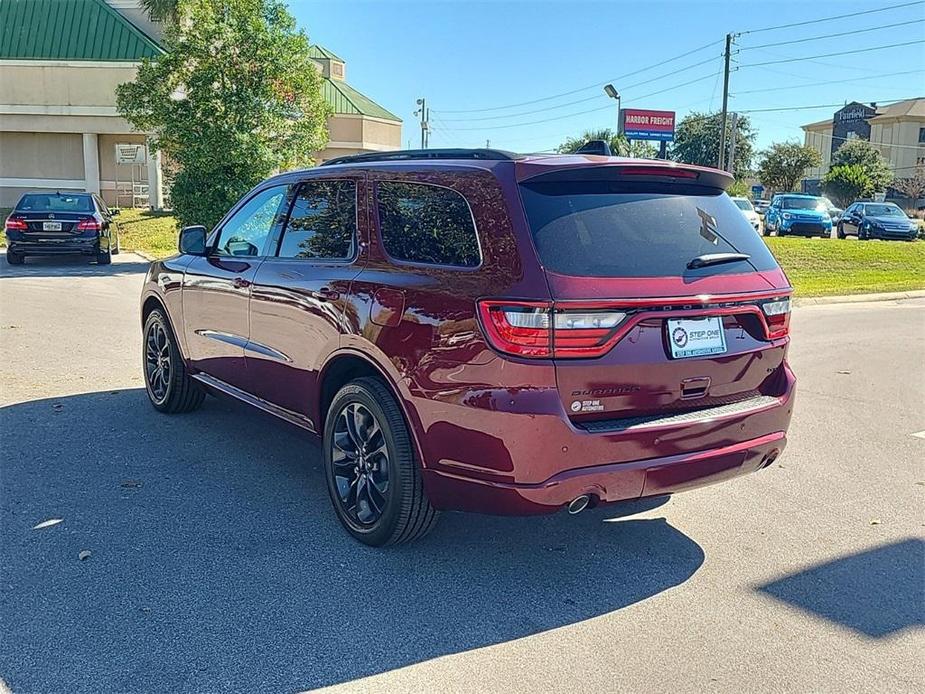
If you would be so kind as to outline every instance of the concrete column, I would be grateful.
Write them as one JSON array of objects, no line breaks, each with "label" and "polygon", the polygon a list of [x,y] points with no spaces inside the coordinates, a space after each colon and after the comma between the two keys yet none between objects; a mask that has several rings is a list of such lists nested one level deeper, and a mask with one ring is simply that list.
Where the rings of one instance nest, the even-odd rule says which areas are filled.
[{"label": "concrete column", "polygon": [[85,188],[86,192],[100,193],[100,170],[98,144],[98,136],[94,133],[83,133],[83,152]]},{"label": "concrete column", "polygon": [[163,180],[161,164],[161,154],[159,150],[153,150],[149,145],[147,160],[147,174],[149,189],[149,204],[152,209],[157,210],[163,209]]}]

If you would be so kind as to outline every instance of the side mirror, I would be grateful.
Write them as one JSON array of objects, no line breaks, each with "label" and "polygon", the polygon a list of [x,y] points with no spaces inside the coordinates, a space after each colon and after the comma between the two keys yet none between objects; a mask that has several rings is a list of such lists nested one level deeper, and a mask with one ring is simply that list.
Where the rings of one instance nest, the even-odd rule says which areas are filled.
[{"label": "side mirror", "polygon": [[109,212],[111,217],[112,216],[116,216],[120,214],[122,209],[118,208],[110,208]]},{"label": "side mirror", "polygon": [[180,231],[179,240],[179,252],[183,254],[201,256],[206,256],[206,243],[207,231],[205,227],[201,225],[186,226]]}]

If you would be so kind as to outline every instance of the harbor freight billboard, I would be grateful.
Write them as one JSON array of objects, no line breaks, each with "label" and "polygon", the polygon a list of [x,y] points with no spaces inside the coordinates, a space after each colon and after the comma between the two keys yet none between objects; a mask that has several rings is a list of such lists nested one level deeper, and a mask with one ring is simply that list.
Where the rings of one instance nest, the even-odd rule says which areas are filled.
[{"label": "harbor freight billboard", "polygon": [[626,138],[630,140],[651,140],[669,142],[674,140],[675,120],[675,112],[637,109],[622,109],[620,115],[621,129]]}]

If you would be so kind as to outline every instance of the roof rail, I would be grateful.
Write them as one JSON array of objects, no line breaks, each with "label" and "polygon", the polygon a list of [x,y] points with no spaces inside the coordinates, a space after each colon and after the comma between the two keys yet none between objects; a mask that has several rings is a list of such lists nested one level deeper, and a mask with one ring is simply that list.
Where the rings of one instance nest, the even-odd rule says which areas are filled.
[{"label": "roof rail", "polygon": [[490,149],[443,148],[445,149],[422,149],[364,153],[333,158],[322,163],[321,166],[356,163],[438,159],[514,160],[522,156],[507,151]]}]

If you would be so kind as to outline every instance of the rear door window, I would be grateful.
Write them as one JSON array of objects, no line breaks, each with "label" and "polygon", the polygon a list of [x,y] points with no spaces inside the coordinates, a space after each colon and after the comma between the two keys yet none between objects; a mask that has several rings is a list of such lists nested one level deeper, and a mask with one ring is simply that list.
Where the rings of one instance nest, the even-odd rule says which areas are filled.
[{"label": "rear door window", "polygon": [[357,216],[356,182],[347,180],[306,181],[300,185],[285,230],[278,255],[283,258],[348,260],[354,258]]},{"label": "rear door window", "polygon": [[377,186],[377,198],[380,234],[387,254],[397,260],[425,264],[465,267],[477,267],[481,261],[478,237],[469,205],[459,193],[448,188],[427,184],[396,182],[380,182]]},{"label": "rear door window", "polygon": [[[647,277],[691,275],[696,276],[775,269],[777,264],[767,247],[729,196],[716,189],[689,187],[682,192],[681,186],[621,183],[609,181],[551,181],[521,184],[521,193],[538,254],[547,270],[566,275],[596,277]],[[696,270],[687,269],[688,262],[697,256],[727,252],[749,254],[749,261],[707,266]]]}]

